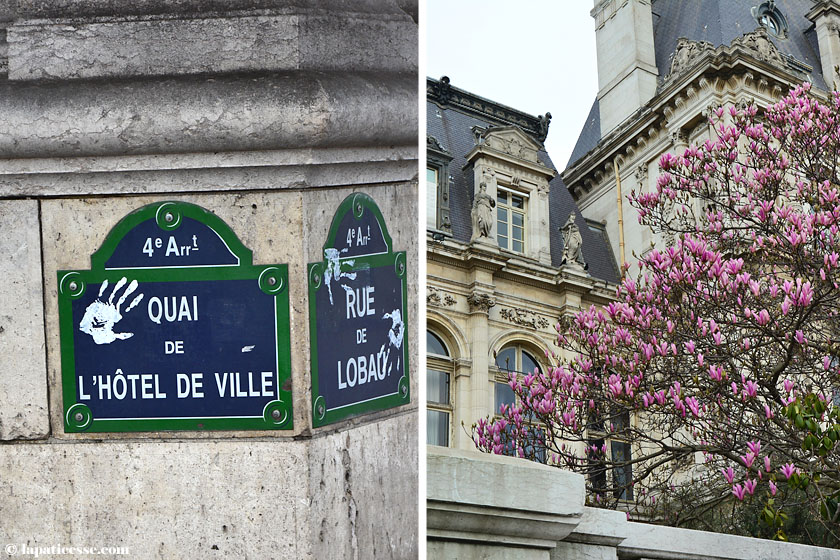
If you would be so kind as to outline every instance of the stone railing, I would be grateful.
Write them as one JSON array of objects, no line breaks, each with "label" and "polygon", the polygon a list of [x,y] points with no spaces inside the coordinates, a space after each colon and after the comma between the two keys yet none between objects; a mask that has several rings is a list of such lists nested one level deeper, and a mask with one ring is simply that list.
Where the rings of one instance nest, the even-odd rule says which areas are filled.
[{"label": "stone railing", "polygon": [[427,558],[469,560],[473,559],[496,560],[511,558],[531,560],[589,560],[646,559],[689,560],[761,560],[780,559],[817,560],[840,559],[840,551],[788,543],[630,522],[622,512],[584,507],[584,478],[580,475],[514,458],[428,446],[427,459]]}]

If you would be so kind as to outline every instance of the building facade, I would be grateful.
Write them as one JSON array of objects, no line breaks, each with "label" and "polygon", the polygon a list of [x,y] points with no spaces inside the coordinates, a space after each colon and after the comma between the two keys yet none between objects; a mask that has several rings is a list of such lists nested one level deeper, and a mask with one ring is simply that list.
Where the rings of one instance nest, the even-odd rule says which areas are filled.
[{"label": "building facade", "polygon": [[[680,151],[709,139],[714,132],[708,121],[712,110],[722,105],[741,105],[754,101],[760,108],[774,102],[794,85],[809,81],[815,94],[825,96],[837,81],[840,62],[840,1],[783,0],[775,1],[743,0],[681,2],[674,0],[596,0],[591,14],[595,22],[599,90],[562,178],[585,218],[605,223],[615,259],[622,260],[619,238],[626,238],[624,257],[632,266],[656,241],[648,230],[638,224],[637,213],[627,203],[626,194],[632,190],[644,192],[654,188],[661,154]],[[616,171],[624,194],[617,197]],[[623,225],[619,219],[619,204],[623,213]]]},{"label": "building facade", "polygon": [[584,220],[542,144],[548,131],[550,115],[534,117],[457,88],[445,76],[440,80],[427,79],[427,363],[427,443],[468,449],[473,446],[467,431],[479,418],[494,414],[501,404],[513,403],[513,394],[507,383],[508,371],[530,371],[552,364],[557,320],[589,305],[608,302],[619,275],[601,224]]},{"label": "building facade", "polygon": [[[476,419],[497,413],[501,404],[513,402],[513,394],[504,384],[508,371],[525,371],[551,363],[557,320],[589,305],[609,302],[623,262],[634,275],[638,258],[665,239],[655,239],[628,202],[626,194],[654,189],[660,156],[708,140],[714,133],[708,118],[716,107],[754,102],[762,107],[774,102],[792,86],[808,81],[816,95],[825,96],[840,76],[840,2],[833,0],[741,0],[685,2],[674,0],[595,0],[592,11],[597,45],[599,91],[565,170],[558,173],[541,143],[547,133],[550,114],[534,117],[455,88],[446,77],[427,81],[427,246],[428,272],[427,313],[428,383],[427,443],[467,449],[473,447],[467,432]],[[612,442],[613,461],[630,460],[632,448],[624,442]]]}]

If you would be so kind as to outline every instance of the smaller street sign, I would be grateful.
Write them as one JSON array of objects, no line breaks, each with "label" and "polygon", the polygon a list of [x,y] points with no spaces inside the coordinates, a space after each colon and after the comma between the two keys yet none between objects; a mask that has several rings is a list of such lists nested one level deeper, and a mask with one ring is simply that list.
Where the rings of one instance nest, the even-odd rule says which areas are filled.
[{"label": "smaller street sign", "polygon": [[313,426],[318,427],[360,414],[392,408],[410,402],[408,352],[405,328],[407,320],[406,252],[394,252],[383,216],[373,199],[363,193],[356,193],[346,198],[336,211],[323,250],[324,260],[308,266],[309,290]]}]

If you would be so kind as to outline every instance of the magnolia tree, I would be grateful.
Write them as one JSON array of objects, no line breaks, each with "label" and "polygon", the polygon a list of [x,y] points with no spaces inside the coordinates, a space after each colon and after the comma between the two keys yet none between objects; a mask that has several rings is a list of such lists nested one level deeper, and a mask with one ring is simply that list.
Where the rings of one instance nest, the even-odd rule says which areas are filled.
[{"label": "magnolia tree", "polygon": [[555,367],[509,378],[517,402],[495,419],[481,420],[473,428],[474,443],[482,450],[531,458],[584,473],[593,502],[637,508],[638,514],[671,524],[690,525],[734,504],[747,502],[776,537],[785,538],[789,512],[805,508],[833,543],[840,526],[840,411],[837,406],[840,377],[840,93],[823,102],[811,98],[807,83],[761,112],[755,105],[717,109],[712,117],[713,139],[677,155],[665,154],[660,161],[661,172],[652,192],[629,195],[642,223],[671,245],[641,256],[638,275],[626,275],[617,290],[616,301],[603,308],[589,308],[557,326],[560,352],[550,354]]}]

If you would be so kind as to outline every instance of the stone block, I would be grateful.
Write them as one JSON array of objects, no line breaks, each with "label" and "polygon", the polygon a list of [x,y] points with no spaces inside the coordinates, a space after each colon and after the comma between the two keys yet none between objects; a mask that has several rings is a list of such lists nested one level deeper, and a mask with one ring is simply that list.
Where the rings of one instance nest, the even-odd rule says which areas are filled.
[{"label": "stone block", "polygon": [[0,274],[3,280],[3,288],[0,292],[0,394],[0,440],[41,438],[49,435],[49,426],[44,327],[44,313],[41,276],[41,245],[38,202],[31,200],[1,200],[0,206]]},{"label": "stone block", "polygon": [[417,475],[418,457],[416,409],[337,433],[316,436],[311,441],[309,460],[312,507],[309,520],[313,536],[313,551],[316,558],[416,558],[418,548]]},{"label": "stone block", "polygon": [[312,558],[307,443],[294,441],[248,442],[226,441],[186,442],[137,441],[66,444],[24,444],[0,446],[0,528],[0,542],[32,546],[66,546],[129,547],[130,558],[150,559],[230,557],[247,558]]}]

